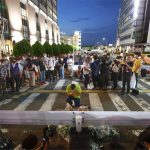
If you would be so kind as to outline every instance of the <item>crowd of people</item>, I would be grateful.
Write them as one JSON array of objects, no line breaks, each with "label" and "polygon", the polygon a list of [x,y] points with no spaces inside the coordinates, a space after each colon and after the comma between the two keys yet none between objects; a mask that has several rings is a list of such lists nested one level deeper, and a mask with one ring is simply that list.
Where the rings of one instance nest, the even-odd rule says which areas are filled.
[{"label": "crowd of people", "polygon": [[[127,93],[131,92],[130,91],[131,86],[131,79],[134,73],[136,79],[136,83],[135,87],[137,87],[138,79],[139,74],[141,66],[141,62],[142,62],[140,54],[135,54],[134,56],[130,55],[124,56],[117,56],[115,59],[108,53],[101,56],[97,54],[90,54],[86,53],[82,54],[76,53],[73,59],[73,55],[71,54],[58,57],[53,56],[35,57],[24,56],[16,58],[15,57],[11,57],[8,59],[5,58],[0,60],[0,94],[7,92],[5,91],[10,89],[11,92],[19,92],[19,89],[28,81],[30,87],[34,87],[37,83],[38,84],[42,85],[46,83],[46,80],[50,82],[55,82],[56,79],[63,79],[69,77],[73,77],[74,75],[81,80],[83,80],[84,85],[84,89],[88,89],[88,85],[93,82],[94,89],[106,89],[112,83],[113,90],[118,87],[118,81],[122,81],[122,93],[124,93],[127,85]],[[74,72],[73,68],[74,64],[78,65],[78,69]]]},{"label": "crowd of people", "polygon": [[0,60],[0,94],[4,94],[8,89],[11,92],[19,92],[19,90],[22,86],[28,82],[30,87],[34,87],[37,84],[42,85],[46,84],[46,80],[50,82],[55,82],[56,79],[64,79],[64,71],[66,74],[66,76],[72,76],[72,73],[73,59],[72,55],[64,55],[66,56],[56,57],[51,57],[47,56],[41,57],[32,57],[24,56],[16,58],[15,57],[11,57],[8,59],[4,58]]},{"label": "crowd of people", "polygon": [[[79,78],[84,77],[84,88],[87,89],[88,89],[88,85],[92,80],[94,88],[95,89],[107,89],[110,85],[111,83],[112,89],[118,89],[118,81],[122,81],[122,94],[126,93],[125,92],[129,93],[131,88],[136,88],[138,83],[138,78],[140,74],[141,65],[142,63],[142,59],[140,54],[122,56],[118,56],[115,58],[110,57],[110,54],[108,53],[102,56],[94,55],[92,55],[92,57],[89,55],[86,56],[84,61],[83,64],[83,69],[79,68],[77,73]],[[134,74],[135,81],[135,85],[133,86],[131,86],[131,77],[133,80],[133,76]]]}]

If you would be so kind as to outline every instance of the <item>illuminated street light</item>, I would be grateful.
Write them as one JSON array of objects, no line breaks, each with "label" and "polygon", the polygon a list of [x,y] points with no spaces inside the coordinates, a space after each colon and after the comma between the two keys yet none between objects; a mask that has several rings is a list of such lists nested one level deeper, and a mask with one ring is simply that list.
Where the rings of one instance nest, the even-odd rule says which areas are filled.
[{"label": "illuminated street light", "polygon": [[135,20],[137,19],[139,10],[140,2],[140,0],[135,0],[134,3],[134,16],[133,16]]}]

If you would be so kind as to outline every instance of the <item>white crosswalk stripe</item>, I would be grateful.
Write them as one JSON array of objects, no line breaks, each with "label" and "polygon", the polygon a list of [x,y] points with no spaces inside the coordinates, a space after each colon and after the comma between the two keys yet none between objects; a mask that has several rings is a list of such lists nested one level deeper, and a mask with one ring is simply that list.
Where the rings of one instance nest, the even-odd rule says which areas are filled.
[{"label": "white crosswalk stripe", "polygon": [[0,107],[9,103],[14,99],[7,99],[1,102],[0,103]]},{"label": "white crosswalk stripe", "polygon": [[50,94],[45,102],[39,110],[40,111],[51,111],[54,104],[57,96],[59,95],[55,93],[51,93],[53,94]]},{"label": "white crosswalk stripe", "polygon": [[[45,102],[41,107],[39,110],[40,111],[51,111],[54,104],[57,96],[58,96],[58,94],[52,93],[53,94],[49,94],[49,95]],[[55,87],[54,86],[54,90],[58,90],[62,88],[62,87],[65,83],[66,80],[59,80]]]},{"label": "white crosswalk stripe", "polygon": [[35,94],[32,94],[28,97],[13,110],[17,111],[25,111],[25,110],[37,97],[41,94],[37,93],[33,93]]},{"label": "white crosswalk stripe", "polygon": [[[148,89],[139,83],[138,84],[138,88],[141,90],[145,90]],[[122,82],[120,81],[119,80],[118,84],[121,89],[122,87]]]},{"label": "white crosswalk stripe", "polygon": [[[126,97],[119,96],[118,93],[117,93],[110,92],[106,93],[110,98],[116,109],[119,111],[132,111],[132,108],[134,105],[135,102],[135,107],[141,108],[144,111],[150,111],[150,104],[139,95],[140,96],[135,96],[131,94],[126,94],[130,97],[130,101],[132,101],[132,107],[127,105],[129,105],[129,103],[124,102],[125,98]],[[101,101],[101,99],[98,93],[87,93],[88,99],[88,101],[87,102],[90,107],[92,111],[105,111],[106,104],[106,101]],[[59,98],[58,100],[57,98],[59,94],[57,93],[50,93],[47,98],[41,100],[43,100],[43,101],[40,107],[39,111],[49,111],[53,110],[53,108],[54,104],[59,102]],[[27,97],[15,108],[12,110],[19,111],[25,111],[32,103],[36,103],[36,98],[42,94],[40,93],[33,93]],[[59,90],[63,88],[64,86],[68,86],[65,84],[74,83],[79,83],[75,81],[69,81],[65,79],[66,80],[59,80],[53,89],[54,90]],[[5,101],[0,102],[0,107],[5,108],[6,106],[6,110],[10,104],[14,101],[13,100],[14,96],[12,98],[4,100]],[[146,87],[139,83],[139,88],[144,89]],[[23,93],[29,89],[27,88],[25,88],[20,90]],[[121,88],[122,84],[121,81],[120,83],[119,81],[118,84]],[[150,93],[144,93],[148,96],[150,96]],[[83,86],[82,82],[80,85]],[[64,101],[63,100],[65,106],[65,99]],[[46,84],[43,88],[47,86]],[[64,109],[63,107],[62,109]],[[85,104],[86,106],[86,103]]]},{"label": "white crosswalk stripe", "polygon": [[[28,106],[41,94],[39,93],[34,93],[29,96],[21,103],[13,110],[17,111],[25,111]],[[47,84],[43,86],[43,88],[47,86]]]},{"label": "white crosswalk stripe", "polygon": [[103,111],[104,110],[101,102],[100,99],[99,95],[96,93],[89,93],[89,99],[92,112],[93,111]]},{"label": "white crosswalk stripe", "polygon": [[139,83],[138,83],[137,87],[141,90],[146,90],[147,88],[142,85]]},{"label": "white crosswalk stripe", "polygon": [[110,93],[108,94],[116,108],[117,108],[118,111],[130,111],[130,109],[128,107],[116,93]]},{"label": "white crosswalk stripe", "polygon": [[136,103],[145,111],[150,111],[150,104],[147,103],[143,98],[139,97],[138,98],[130,94],[129,95],[135,103]]},{"label": "white crosswalk stripe", "polygon": [[150,86],[150,81],[144,79],[140,79],[142,82]]}]

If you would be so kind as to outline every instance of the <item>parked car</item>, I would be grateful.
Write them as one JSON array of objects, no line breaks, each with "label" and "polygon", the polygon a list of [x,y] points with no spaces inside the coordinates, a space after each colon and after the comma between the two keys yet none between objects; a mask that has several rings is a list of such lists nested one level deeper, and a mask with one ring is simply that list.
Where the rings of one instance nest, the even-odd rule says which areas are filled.
[{"label": "parked car", "polygon": [[143,64],[141,68],[141,77],[143,77],[147,79],[150,79],[150,65],[147,65]]}]

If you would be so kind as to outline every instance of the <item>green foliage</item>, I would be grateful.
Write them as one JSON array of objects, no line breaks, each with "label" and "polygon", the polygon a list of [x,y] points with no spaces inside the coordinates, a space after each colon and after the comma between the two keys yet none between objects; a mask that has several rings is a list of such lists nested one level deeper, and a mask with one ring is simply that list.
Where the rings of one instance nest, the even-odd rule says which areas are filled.
[{"label": "green foliage", "polygon": [[65,46],[65,54],[72,53],[73,51],[73,47],[67,44]]},{"label": "green foliage", "polygon": [[47,42],[46,41],[43,45],[43,47],[40,42],[34,42],[36,43],[32,45],[32,48],[30,44],[27,40],[23,40],[15,44],[13,52],[14,56],[18,57],[19,56],[26,54],[30,54],[36,56],[43,56],[44,52],[45,53],[51,56],[58,56],[62,54],[66,54],[74,52],[73,51],[73,47],[67,44],[66,45],[64,44],[59,45],[61,44],[53,44],[51,45]]},{"label": "green foliage", "polygon": [[61,55],[62,54],[66,54],[65,51],[66,49],[64,44],[62,43],[60,46]]},{"label": "green foliage", "polygon": [[44,51],[43,47],[39,41],[36,41],[35,44],[32,45],[32,55],[36,56],[40,57],[38,56],[43,56],[44,52]]},{"label": "green foliage", "polygon": [[47,55],[49,53],[49,49],[50,45],[47,41],[43,44],[43,49]]},{"label": "green foliage", "polygon": [[43,45],[43,49],[45,52],[47,54],[51,56],[53,55],[53,50],[51,45],[47,42],[46,41]]},{"label": "green foliage", "polygon": [[22,55],[31,53],[31,47],[30,43],[26,40],[25,39],[21,41],[16,43],[14,46],[13,55],[17,57]]},{"label": "green foliage", "polygon": [[52,44],[53,54],[55,56],[59,56],[61,54],[60,51],[60,46],[55,44]]}]

